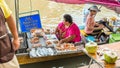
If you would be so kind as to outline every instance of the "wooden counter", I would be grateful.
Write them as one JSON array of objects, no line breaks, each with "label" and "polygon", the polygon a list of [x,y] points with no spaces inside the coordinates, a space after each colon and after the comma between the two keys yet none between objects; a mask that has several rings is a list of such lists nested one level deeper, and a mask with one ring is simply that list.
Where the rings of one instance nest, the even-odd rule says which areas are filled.
[{"label": "wooden counter", "polygon": [[107,44],[106,44],[102,46],[99,47],[104,48],[108,48],[112,50],[116,50],[119,58],[116,62],[115,64],[108,64],[104,62],[105,68],[120,68],[120,42],[115,42],[117,43]]},{"label": "wooden counter", "polygon": [[27,55],[17,55],[18,60],[20,65],[25,64],[33,63],[37,62],[41,62],[45,61],[54,60],[58,59],[71,57],[83,55],[84,54],[80,52],[80,53],[67,54],[63,55],[50,56],[44,57],[34,58],[30,58],[29,55],[25,54]]},{"label": "wooden counter", "polygon": [[113,64],[109,64],[104,61],[99,58],[101,57],[96,54],[89,54],[87,55],[94,59],[99,63],[103,65],[104,68],[120,68],[120,42],[115,42],[117,43],[107,44],[101,45],[98,47],[103,48],[108,48],[112,50],[116,50],[118,54],[119,59]]}]

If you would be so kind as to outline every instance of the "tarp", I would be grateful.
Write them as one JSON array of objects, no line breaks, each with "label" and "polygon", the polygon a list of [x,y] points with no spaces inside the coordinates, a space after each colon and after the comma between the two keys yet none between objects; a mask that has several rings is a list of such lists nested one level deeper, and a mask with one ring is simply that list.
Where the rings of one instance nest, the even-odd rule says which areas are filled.
[{"label": "tarp", "polygon": [[114,10],[115,12],[120,14],[120,0],[51,0],[54,1],[61,3],[65,3],[72,4],[76,4],[89,3],[96,3],[102,5],[103,5],[108,8]]},{"label": "tarp", "polygon": [[120,1],[118,0],[86,0],[86,2],[96,3],[106,5],[113,6],[120,7]]},{"label": "tarp", "polygon": [[78,4],[85,3],[85,0],[52,0],[50,1],[54,1],[62,3],[66,3],[73,4]]}]

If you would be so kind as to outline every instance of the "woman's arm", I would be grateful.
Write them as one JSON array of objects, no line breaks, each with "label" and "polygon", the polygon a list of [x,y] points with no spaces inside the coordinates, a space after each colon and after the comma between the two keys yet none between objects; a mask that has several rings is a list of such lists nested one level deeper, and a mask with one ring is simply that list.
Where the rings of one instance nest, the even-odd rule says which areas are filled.
[{"label": "woman's arm", "polygon": [[72,35],[68,37],[60,40],[59,44],[63,43],[67,43],[71,41],[75,38],[75,35]]},{"label": "woman's arm", "polygon": [[105,25],[101,24],[96,23],[95,26],[98,26],[93,29],[95,30],[99,30],[104,28],[104,26]]},{"label": "woman's arm", "polygon": [[59,32],[58,27],[56,27],[55,32],[55,34],[58,34],[58,30]]},{"label": "woman's arm", "polygon": [[55,34],[57,37],[59,41],[61,38],[61,34],[59,28],[58,30],[58,26],[55,30]]}]

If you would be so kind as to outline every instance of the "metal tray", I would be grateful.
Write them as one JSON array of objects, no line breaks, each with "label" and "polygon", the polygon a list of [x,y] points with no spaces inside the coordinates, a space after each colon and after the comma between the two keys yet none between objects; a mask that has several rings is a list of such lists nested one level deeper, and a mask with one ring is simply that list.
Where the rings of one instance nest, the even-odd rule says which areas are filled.
[{"label": "metal tray", "polygon": [[[39,40],[38,44],[39,43],[43,44],[42,45],[42,46],[46,46],[46,43],[44,38],[42,37],[40,37]],[[32,44],[33,45],[30,41],[30,39],[27,39],[28,47],[31,48],[32,48]]]},{"label": "metal tray", "polygon": [[[55,55],[56,54],[56,51],[54,47],[51,47],[51,46],[50,47],[46,46],[46,42],[45,42],[45,39],[42,37],[39,38],[39,42],[37,42],[42,44],[42,46],[36,48],[32,48],[32,46],[33,44],[30,42],[30,39],[27,39],[27,42],[28,42],[28,46],[30,48],[29,54],[30,58],[36,58],[37,57],[53,56],[46,53],[44,52],[44,53],[42,53],[42,55],[39,54],[38,52],[38,49],[43,49],[44,48],[44,49],[51,48],[54,51],[54,54],[53,55]],[[44,53],[45,53],[45,54]]]}]

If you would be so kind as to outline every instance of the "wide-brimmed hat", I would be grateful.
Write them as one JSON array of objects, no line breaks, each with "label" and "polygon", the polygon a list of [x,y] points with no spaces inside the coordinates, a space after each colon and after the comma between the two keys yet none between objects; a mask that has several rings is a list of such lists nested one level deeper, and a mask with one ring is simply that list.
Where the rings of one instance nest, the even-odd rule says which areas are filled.
[{"label": "wide-brimmed hat", "polygon": [[92,6],[87,10],[93,10],[97,12],[101,12],[100,11],[96,5]]}]

